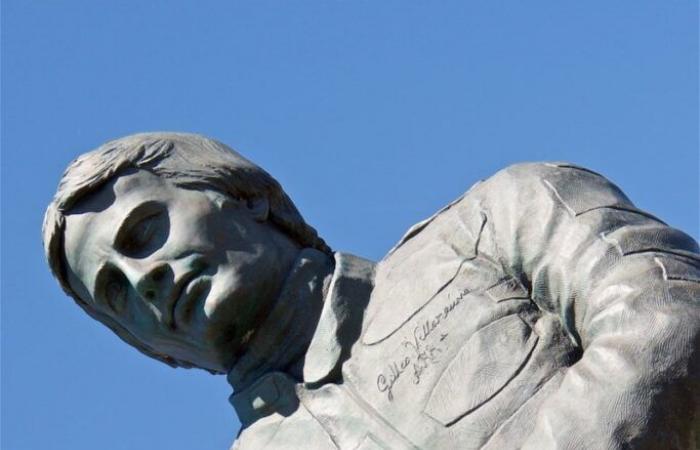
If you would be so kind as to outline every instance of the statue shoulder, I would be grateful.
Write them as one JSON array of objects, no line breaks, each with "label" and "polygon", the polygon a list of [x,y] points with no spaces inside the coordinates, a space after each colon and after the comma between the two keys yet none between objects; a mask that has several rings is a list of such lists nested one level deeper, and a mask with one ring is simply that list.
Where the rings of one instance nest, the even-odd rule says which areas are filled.
[{"label": "statue shoulder", "polygon": [[600,173],[578,165],[566,162],[539,162],[537,163],[520,163],[512,165],[500,171],[479,186],[477,195],[481,197],[483,203],[501,210],[507,209],[517,212],[525,208],[546,207],[553,203],[558,207],[563,207],[564,211],[575,217],[601,207],[610,207],[638,211],[622,190]]},{"label": "statue shoulder", "polygon": [[464,208],[481,203],[484,197],[492,197],[501,195],[501,201],[505,203],[513,199],[513,195],[502,195],[514,190],[526,190],[530,186],[540,186],[547,176],[558,169],[566,169],[573,168],[603,177],[585,168],[568,163],[554,163],[540,162],[538,163],[519,163],[511,165],[499,171],[490,177],[485,179],[479,180],[470,186],[464,193],[429,217],[411,226],[388,253],[387,257],[391,255],[401,246],[421,232],[436,219],[445,213],[460,207]]}]

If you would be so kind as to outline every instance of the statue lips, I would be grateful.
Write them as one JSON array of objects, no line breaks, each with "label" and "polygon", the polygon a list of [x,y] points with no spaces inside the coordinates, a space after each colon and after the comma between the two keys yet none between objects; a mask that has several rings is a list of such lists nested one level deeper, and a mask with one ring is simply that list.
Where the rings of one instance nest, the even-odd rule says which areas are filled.
[{"label": "statue lips", "polygon": [[197,277],[202,272],[199,270],[191,270],[180,277],[175,283],[170,293],[171,294],[165,307],[164,322],[172,329],[178,328],[175,322],[175,310],[176,306],[180,301],[187,288],[193,279]]},{"label": "statue lips", "polygon": [[189,320],[192,314],[196,302],[202,298],[206,298],[206,294],[208,293],[211,286],[212,276],[203,274],[200,272],[189,278],[188,282],[183,284],[183,288],[172,307],[173,328],[182,328]]}]

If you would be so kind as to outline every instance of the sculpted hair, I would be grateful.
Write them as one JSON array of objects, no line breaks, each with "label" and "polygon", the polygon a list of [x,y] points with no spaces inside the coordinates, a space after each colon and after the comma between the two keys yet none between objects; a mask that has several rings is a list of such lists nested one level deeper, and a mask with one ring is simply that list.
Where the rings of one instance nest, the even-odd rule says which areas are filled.
[{"label": "sculpted hair", "polygon": [[147,170],[184,188],[214,190],[238,199],[268,198],[270,208],[270,221],[304,247],[311,247],[330,254],[330,249],[313,228],[306,223],[291,200],[282,189],[278,182],[262,169],[221,143],[198,135],[179,133],[144,133],[129,136],[109,142],[88,153],[82,155],[72,162],[64,173],[54,197],[45,214],[43,226],[43,240],[46,257],[53,274],[65,292],[92,317],[106,325],[123,340],[145,354],[175,367],[193,367],[193,364],[160,353],[142,343],[114,320],[94,309],[71,289],[67,279],[63,239],[65,216],[78,202],[127,169],[133,168]]}]

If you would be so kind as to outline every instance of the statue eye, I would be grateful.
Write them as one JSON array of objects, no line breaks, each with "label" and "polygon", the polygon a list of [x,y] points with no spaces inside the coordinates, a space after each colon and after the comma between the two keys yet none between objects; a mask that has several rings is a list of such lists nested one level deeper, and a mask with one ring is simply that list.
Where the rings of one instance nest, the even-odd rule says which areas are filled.
[{"label": "statue eye", "polygon": [[125,221],[123,225],[118,232],[114,247],[124,255],[132,257],[141,258],[148,256],[162,246],[167,239],[169,224],[168,217],[165,211],[156,204],[150,202],[136,208]]},{"label": "statue eye", "polygon": [[121,244],[122,249],[128,253],[135,253],[140,249],[146,246],[153,236],[155,229],[155,216],[149,216],[136,223],[129,231],[123,242]]}]

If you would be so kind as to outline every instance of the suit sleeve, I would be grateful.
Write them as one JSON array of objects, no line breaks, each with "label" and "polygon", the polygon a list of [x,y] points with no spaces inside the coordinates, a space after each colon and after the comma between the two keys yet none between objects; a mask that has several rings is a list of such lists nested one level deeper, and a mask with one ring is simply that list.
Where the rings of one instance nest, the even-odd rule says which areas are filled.
[{"label": "suit sleeve", "polygon": [[547,399],[537,414],[536,424],[523,448],[531,449],[628,448],[651,449],[693,449],[700,443],[700,412],[700,261],[697,243],[690,237],[636,208],[618,188],[597,173],[567,164],[524,164],[508,168],[480,185],[476,192],[489,219],[490,246],[502,265],[529,285],[532,299],[543,313],[557,315],[570,339],[581,351],[581,358],[567,369],[559,389]]}]

